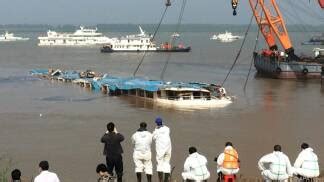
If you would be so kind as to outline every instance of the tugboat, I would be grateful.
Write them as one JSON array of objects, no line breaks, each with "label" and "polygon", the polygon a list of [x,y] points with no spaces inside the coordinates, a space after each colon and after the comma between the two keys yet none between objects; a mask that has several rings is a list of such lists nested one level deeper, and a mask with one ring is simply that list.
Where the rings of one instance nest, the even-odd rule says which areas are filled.
[{"label": "tugboat", "polygon": [[[254,63],[255,67],[259,73],[270,76],[274,78],[288,79],[311,78],[321,78],[321,69],[322,65],[314,58],[303,58],[299,57],[294,53],[294,49],[290,40],[285,24],[278,7],[275,1],[270,1],[271,3],[266,4],[262,1],[256,0],[249,0],[254,16],[259,27],[260,31],[263,35],[267,44],[268,44],[269,48],[254,53]],[[275,39],[278,38],[281,45],[285,51],[279,51]],[[274,12],[266,11],[270,9]]]}]

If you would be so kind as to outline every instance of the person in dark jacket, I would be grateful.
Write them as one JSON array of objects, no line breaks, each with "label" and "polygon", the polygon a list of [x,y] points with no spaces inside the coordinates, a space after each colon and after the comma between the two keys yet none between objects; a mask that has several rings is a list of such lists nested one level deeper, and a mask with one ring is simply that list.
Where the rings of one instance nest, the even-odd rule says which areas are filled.
[{"label": "person in dark jacket", "polygon": [[123,150],[121,144],[121,143],[124,139],[124,137],[122,134],[118,133],[116,128],[115,127],[114,123],[111,122],[107,124],[107,129],[106,133],[102,136],[101,141],[101,142],[105,144],[103,153],[106,157],[107,169],[109,173],[112,177],[114,168],[117,176],[117,180],[118,182],[122,182],[123,168],[123,163],[122,156]]}]

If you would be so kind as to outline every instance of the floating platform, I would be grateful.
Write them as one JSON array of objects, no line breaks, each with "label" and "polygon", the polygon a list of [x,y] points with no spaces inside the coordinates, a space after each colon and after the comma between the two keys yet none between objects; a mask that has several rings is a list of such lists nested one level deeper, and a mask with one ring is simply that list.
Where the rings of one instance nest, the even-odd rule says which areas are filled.
[{"label": "floating platform", "polygon": [[224,88],[216,84],[198,83],[168,82],[157,80],[149,80],[137,77],[116,77],[105,74],[99,74],[87,70],[86,72],[70,71],[63,71],[59,70],[32,70],[30,74],[37,77],[65,82],[69,82],[77,84],[85,88],[100,91],[105,94],[116,96],[122,95],[139,97],[153,102],[163,106],[187,109],[200,109],[220,107],[224,107],[232,103],[232,98],[228,96]]},{"label": "floating platform", "polygon": [[254,53],[254,63],[255,67],[259,73],[273,78],[284,79],[320,79],[322,70],[322,64],[318,63],[315,59],[305,59],[298,61],[290,60],[288,61],[286,55],[280,56],[282,55],[267,54],[265,51],[260,53]]}]

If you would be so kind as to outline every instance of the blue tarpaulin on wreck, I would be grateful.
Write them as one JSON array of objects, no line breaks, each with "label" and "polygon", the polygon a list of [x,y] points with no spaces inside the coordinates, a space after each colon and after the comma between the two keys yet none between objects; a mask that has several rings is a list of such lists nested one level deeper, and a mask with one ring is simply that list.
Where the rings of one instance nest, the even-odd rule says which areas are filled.
[{"label": "blue tarpaulin on wreck", "polygon": [[78,72],[76,71],[70,70],[68,71],[62,72],[62,73],[61,77],[65,79],[75,80],[76,79],[80,78],[80,76]]},{"label": "blue tarpaulin on wreck", "polygon": [[114,91],[118,89],[121,90],[141,89],[144,90],[153,92],[159,90],[159,88],[163,87],[164,83],[163,81],[150,80],[146,80],[141,78],[132,78],[134,77],[126,78],[121,78],[109,76],[105,76],[107,77],[103,77],[101,80],[93,81],[93,87],[97,89],[98,88],[100,88],[100,85],[107,85],[109,86],[109,90]]},{"label": "blue tarpaulin on wreck", "polygon": [[45,75],[49,73],[48,70],[49,69],[34,69],[29,72],[31,75]]},{"label": "blue tarpaulin on wreck", "polygon": [[[123,90],[141,89],[142,90],[153,92],[157,91],[162,88],[174,87],[177,88],[187,88],[198,89],[196,90],[202,89],[209,85],[202,83],[194,83],[172,82],[166,82],[159,80],[148,80],[143,78],[135,77],[116,77],[105,74],[104,76],[98,79],[88,78],[84,78],[91,82],[92,89],[96,90],[100,90],[103,85],[107,85],[110,91]],[[55,77],[60,77],[66,79],[73,80],[81,78],[79,72],[71,70],[64,71],[56,70],[52,76]],[[30,74],[37,75],[47,75],[49,74],[48,70],[42,69],[37,69],[30,71]]]}]

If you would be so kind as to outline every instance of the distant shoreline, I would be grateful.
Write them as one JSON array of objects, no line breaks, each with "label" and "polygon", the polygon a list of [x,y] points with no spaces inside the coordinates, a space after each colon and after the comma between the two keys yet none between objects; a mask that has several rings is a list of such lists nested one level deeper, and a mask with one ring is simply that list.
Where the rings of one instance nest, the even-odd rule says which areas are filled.
[{"label": "distant shoreline", "polygon": [[[59,25],[43,24],[0,24],[0,31],[6,31],[4,30],[23,32],[31,32],[45,31],[50,30],[73,32],[81,25],[77,24],[63,24]],[[223,31],[227,30],[233,32],[243,32],[247,29],[247,24],[182,24],[180,27],[180,32],[212,32]],[[145,31],[149,32],[153,32],[155,28],[156,24],[147,24],[149,23],[141,24],[118,24],[115,23],[111,24],[84,24],[84,26],[89,27],[96,27],[100,30],[104,32],[138,32],[138,25],[141,25]],[[292,25],[287,25],[288,31],[291,32],[323,32],[324,28],[324,25],[309,25],[296,24]],[[175,31],[177,24],[162,24],[160,28],[160,32],[171,32]],[[257,27],[254,23],[251,28],[252,33],[257,31]]]}]

